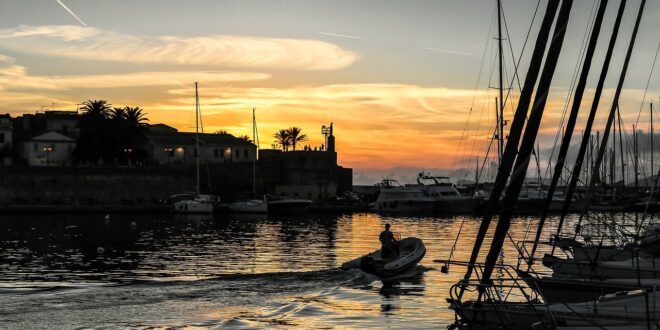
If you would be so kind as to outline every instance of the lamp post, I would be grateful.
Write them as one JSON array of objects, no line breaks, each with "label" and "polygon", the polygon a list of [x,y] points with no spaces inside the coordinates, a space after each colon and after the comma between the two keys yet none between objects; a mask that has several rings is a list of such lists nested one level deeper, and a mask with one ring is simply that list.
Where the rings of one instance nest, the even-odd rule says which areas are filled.
[{"label": "lamp post", "polygon": [[327,126],[323,125],[321,131],[321,132],[324,137],[324,146],[326,146],[327,148],[328,142],[328,136],[332,134],[332,124],[331,126]]}]

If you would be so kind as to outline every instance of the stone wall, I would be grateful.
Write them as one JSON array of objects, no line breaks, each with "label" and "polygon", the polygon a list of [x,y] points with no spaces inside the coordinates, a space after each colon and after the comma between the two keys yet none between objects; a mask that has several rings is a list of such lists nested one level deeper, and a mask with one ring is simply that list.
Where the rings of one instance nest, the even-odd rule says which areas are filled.
[{"label": "stone wall", "polygon": [[194,190],[194,176],[190,169],[176,168],[97,168],[75,167],[32,167],[15,166],[11,167],[0,167],[0,205],[156,205],[173,194]]}]

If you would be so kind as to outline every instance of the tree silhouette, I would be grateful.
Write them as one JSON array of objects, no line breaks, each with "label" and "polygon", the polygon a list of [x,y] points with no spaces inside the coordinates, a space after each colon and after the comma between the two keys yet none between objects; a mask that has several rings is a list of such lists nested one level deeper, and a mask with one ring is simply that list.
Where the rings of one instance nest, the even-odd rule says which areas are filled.
[{"label": "tree silhouette", "polygon": [[214,134],[221,135],[230,135],[227,130],[216,130],[214,133]]},{"label": "tree silhouette", "polygon": [[243,136],[238,136],[237,138],[248,142],[252,142],[252,139],[247,135],[241,135]]},{"label": "tree silhouette", "polygon": [[83,114],[92,117],[99,119],[103,119],[107,118],[111,110],[111,105],[105,100],[88,100],[83,102],[83,106],[81,108]]},{"label": "tree silhouette", "polygon": [[302,129],[294,126],[286,130],[288,134],[289,142],[289,143],[294,151],[296,150],[296,146],[298,142],[308,141],[308,136],[305,134],[301,134]]},{"label": "tree silhouette", "polygon": [[275,142],[280,146],[281,146],[283,151],[288,151],[289,147],[291,146],[291,142],[290,138],[289,131],[284,129],[280,130],[274,134]]},{"label": "tree silhouette", "polygon": [[80,132],[74,153],[74,157],[79,161],[95,163],[102,159],[105,163],[111,163],[121,159],[129,159],[141,160],[147,157],[146,147],[148,140],[148,120],[143,110],[138,107],[128,107],[130,106],[112,108],[106,100],[88,100],[83,103],[82,114],[78,122]]}]

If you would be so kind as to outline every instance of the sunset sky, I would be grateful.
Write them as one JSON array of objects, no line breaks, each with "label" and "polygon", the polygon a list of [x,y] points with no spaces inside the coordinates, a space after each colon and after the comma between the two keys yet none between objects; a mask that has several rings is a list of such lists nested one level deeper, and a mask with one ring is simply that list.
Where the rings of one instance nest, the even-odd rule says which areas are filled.
[{"label": "sunset sky", "polygon": [[[115,106],[139,106],[147,112],[151,123],[162,122],[182,130],[194,130],[194,81],[199,81],[204,130],[208,132],[224,129],[236,135],[251,134],[251,108],[256,107],[261,147],[270,148],[275,130],[298,125],[310,136],[310,146],[322,144],[321,126],[334,122],[340,165],[354,168],[357,183],[369,183],[388,175],[402,175],[426,169],[445,175],[451,167],[474,166],[463,161],[484,154],[494,125],[494,104],[496,80],[496,2],[492,0],[449,0],[421,1],[365,0],[358,1],[316,0],[255,1],[149,0],[0,0],[0,112],[15,115],[50,109],[73,110],[85,99],[106,99]],[[541,149],[551,149],[573,76],[585,32],[596,0],[576,0],[540,134]],[[659,41],[660,21],[660,1],[648,1],[621,100],[624,121],[628,130],[636,121]],[[537,5],[535,0],[502,0],[511,45],[504,43],[508,81],[513,75],[513,56],[518,60]],[[600,108],[600,116],[609,109],[640,1],[630,0],[628,4]],[[582,109],[581,126],[591,101],[619,2],[610,0]],[[547,0],[541,1],[520,66],[521,82],[524,78],[536,34]],[[654,68],[645,102],[660,103],[660,69]],[[646,129],[647,113],[643,112],[639,128]],[[517,102],[517,82],[512,91]],[[466,138],[460,141],[467,126]]]}]

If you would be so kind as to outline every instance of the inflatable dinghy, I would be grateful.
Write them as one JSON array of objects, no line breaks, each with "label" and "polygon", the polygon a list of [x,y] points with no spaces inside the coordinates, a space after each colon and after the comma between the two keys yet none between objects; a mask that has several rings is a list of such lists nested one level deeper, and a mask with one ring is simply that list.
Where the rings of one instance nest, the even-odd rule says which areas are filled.
[{"label": "inflatable dinghy", "polygon": [[385,278],[396,276],[403,273],[416,266],[418,262],[422,260],[425,255],[426,250],[422,240],[414,237],[409,237],[399,241],[399,251],[398,256],[394,259],[385,259],[381,258],[381,251],[380,249],[366,255],[342,264],[341,268],[345,270],[356,268],[376,275]]}]

